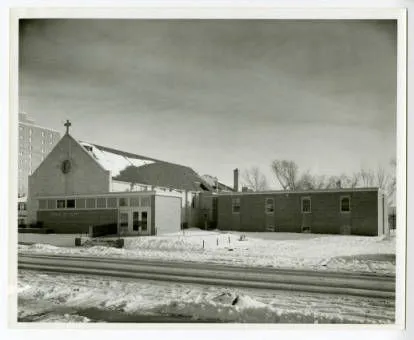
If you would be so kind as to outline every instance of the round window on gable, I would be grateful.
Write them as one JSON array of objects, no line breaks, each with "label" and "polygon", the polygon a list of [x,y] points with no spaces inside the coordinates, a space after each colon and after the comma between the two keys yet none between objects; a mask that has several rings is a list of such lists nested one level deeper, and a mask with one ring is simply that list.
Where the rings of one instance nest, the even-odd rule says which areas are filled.
[{"label": "round window on gable", "polygon": [[65,174],[69,173],[71,169],[71,164],[70,160],[64,160],[62,163],[61,167],[61,171]]}]

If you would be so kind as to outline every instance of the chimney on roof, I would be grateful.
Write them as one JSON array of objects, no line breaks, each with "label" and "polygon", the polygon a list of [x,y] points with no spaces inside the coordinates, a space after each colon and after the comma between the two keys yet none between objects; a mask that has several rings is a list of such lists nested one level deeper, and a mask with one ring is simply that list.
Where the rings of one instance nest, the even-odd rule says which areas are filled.
[{"label": "chimney on roof", "polygon": [[234,168],[234,181],[233,190],[236,192],[240,191],[238,190],[239,188],[238,189],[239,183],[238,184],[239,180],[239,171],[237,167],[235,170]]}]

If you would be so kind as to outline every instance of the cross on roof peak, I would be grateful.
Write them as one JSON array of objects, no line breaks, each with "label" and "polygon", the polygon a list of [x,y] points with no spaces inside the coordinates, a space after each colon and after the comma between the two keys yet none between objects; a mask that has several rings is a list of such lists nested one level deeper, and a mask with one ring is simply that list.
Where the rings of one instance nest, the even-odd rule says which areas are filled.
[{"label": "cross on roof peak", "polygon": [[68,119],[64,125],[66,128],[66,134],[69,134],[69,127],[72,125],[70,121]]}]

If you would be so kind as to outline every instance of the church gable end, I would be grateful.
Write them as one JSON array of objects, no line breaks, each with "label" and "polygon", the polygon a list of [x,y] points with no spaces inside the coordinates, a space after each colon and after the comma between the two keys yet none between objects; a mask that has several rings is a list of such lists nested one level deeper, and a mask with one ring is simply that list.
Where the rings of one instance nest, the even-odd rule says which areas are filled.
[{"label": "church gable end", "polygon": [[65,134],[55,147],[46,158],[29,178],[29,196],[69,195],[99,193],[105,193],[109,191],[110,183],[110,173],[91,157],[85,149],[73,138],[69,134]]}]

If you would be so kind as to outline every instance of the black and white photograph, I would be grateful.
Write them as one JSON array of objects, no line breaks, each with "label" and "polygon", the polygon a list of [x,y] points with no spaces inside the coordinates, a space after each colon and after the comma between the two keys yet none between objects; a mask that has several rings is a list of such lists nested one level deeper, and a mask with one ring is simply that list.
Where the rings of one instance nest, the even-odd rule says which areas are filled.
[{"label": "black and white photograph", "polygon": [[404,307],[399,289],[404,285],[400,270],[404,262],[405,213],[401,180],[405,141],[399,133],[405,113],[401,111],[401,46],[401,16],[359,17],[273,18],[166,18],[22,17],[18,19],[17,94],[16,123],[16,212],[16,325],[32,325],[109,323],[124,324],[199,324],[333,325],[402,325]]}]

